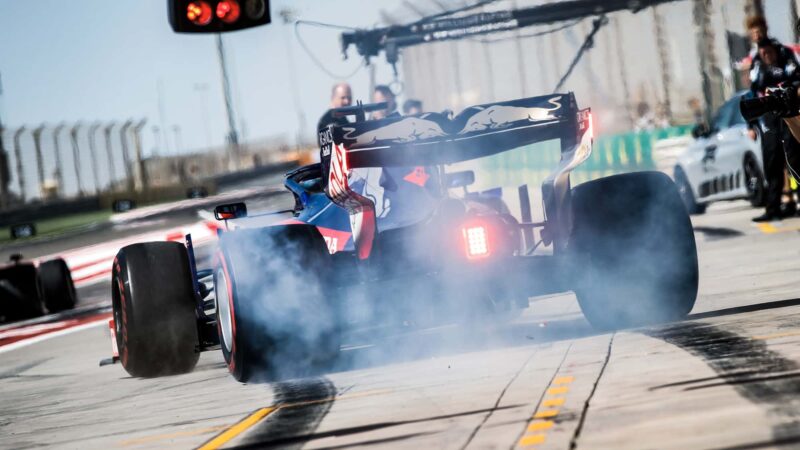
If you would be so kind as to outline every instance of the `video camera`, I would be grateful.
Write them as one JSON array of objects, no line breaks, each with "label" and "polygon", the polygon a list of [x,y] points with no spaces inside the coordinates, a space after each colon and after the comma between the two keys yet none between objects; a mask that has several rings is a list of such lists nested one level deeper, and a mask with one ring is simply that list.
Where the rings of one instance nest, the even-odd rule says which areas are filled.
[{"label": "video camera", "polygon": [[743,117],[749,122],[759,118],[764,114],[771,113],[783,118],[794,117],[800,115],[800,103],[797,92],[798,87],[794,85],[790,85],[767,89],[767,95],[760,97],[747,99],[743,97],[740,103],[740,111]]}]

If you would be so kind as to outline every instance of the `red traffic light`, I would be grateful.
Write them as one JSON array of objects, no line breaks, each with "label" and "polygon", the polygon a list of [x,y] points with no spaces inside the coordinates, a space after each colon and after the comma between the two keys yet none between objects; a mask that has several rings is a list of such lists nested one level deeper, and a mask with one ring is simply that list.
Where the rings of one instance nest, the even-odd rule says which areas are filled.
[{"label": "red traffic light", "polygon": [[213,17],[212,14],[212,7],[205,1],[192,1],[187,5],[186,16],[189,21],[196,25],[203,26],[208,25],[211,21]]},{"label": "red traffic light", "polygon": [[236,22],[240,17],[241,13],[241,9],[239,3],[235,0],[221,0],[217,5],[216,10],[216,14],[219,19],[228,24],[232,24]]}]

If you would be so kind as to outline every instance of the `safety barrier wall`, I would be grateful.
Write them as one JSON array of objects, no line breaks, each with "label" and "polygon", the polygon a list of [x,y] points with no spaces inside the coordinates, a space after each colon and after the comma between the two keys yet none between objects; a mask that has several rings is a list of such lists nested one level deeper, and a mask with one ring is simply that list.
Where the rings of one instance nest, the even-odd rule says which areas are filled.
[{"label": "safety barrier wall", "polygon": [[[689,135],[692,125],[685,125],[658,129],[601,136],[595,139],[593,152],[589,159],[574,170],[571,179],[576,184],[605,176],[627,172],[658,169],[653,151],[657,140]],[[487,189],[498,186],[513,186],[527,183],[530,187],[538,185],[557,167],[560,156],[560,145],[557,139],[517,149],[487,158],[478,162],[476,166],[463,165],[463,168],[471,168],[481,171],[477,174],[476,190]]]}]

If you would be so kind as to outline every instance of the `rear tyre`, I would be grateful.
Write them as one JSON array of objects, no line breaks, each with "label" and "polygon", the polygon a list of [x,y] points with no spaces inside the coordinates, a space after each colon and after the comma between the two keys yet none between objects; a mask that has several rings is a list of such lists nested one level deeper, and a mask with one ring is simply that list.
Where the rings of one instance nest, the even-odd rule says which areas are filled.
[{"label": "rear tyre", "polygon": [[670,179],[664,174],[657,172],[639,172],[608,177],[582,184],[572,190],[573,230],[569,244],[570,255],[573,259],[576,280],[574,290],[584,315],[593,326],[600,329],[611,329],[677,320],[687,315],[694,305],[698,287],[698,266],[693,229],[678,191]]},{"label": "rear tyre", "polygon": [[49,312],[53,313],[75,308],[76,300],[76,293],[70,270],[63,259],[59,258],[42,263],[39,267],[39,272],[44,300],[46,306]]},{"label": "rear tyre", "polygon": [[748,199],[753,207],[759,208],[766,206],[766,199],[765,178],[754,157],[748,155],[745,159],[743,168],[744,180],[748,195]]},{"label": "rear tyre", "polygon": [[676,185],[681,199],[689,215],[699,215],[705,213],[707,206],[706,204],[699,204],[696,200],[687,176],[680,167],[676,167],[674,173],[675,185]]},{"label": "rear tyre", "polygon": [[1,313],[7,321],[26,320],[42,316],[46,313],[45,306],[42,300],[41,285],[39,274],[35,266],[29,262],[8,267],[3,270],[2,288],[0,288],[0,295],[4,296],[0,299]]},{"label": "rear tyre", "polygon": [[306,225],[290,225],[232,231],[222,235],[220,241],[219,263],[214,273],[214,279],[218,329],[222,353],[233,377],[239,382],[260,381],[304,374],[330,363],[339,353],[339,326],[330,299],[335,297],[330,281],[330,257],[323,239],[315,227]]},{"label": "rear tyre", "polygon": [[114,262],[112,276],[112,301],[118,348],[122,365],[130,375],[138,377],[153,377],[190,372],[195,366],[199,357],[197,346],[199,342],[195,310],[196,303],[187,251],[182,244],[171,242],[151,242],[127,246],[120,250]]}]

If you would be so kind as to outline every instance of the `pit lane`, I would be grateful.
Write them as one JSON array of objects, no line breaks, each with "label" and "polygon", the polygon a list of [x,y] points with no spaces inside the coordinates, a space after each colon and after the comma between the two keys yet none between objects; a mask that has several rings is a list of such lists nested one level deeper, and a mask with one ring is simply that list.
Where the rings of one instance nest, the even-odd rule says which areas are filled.
[{"label": "pit lane", "polygon": [[514,323],[483,330],[453,324],[429,329],[396,329],[379,335],[364,333],[350,335],[334,371],[270,384],[241,385],[230,379],[219,351],[203,353],[194,373],[152,380],[132,379],[119,365],[98,368],[98,361],[110,353],[106,327],[89,328],[0,354],[0,391],[4,406],[0,412],[0,447],[121,448],[301,448],[333,448],[377,446],[428,448],[524,447],[543,448],[756,448],[800,445],[800,302],[796,275],[800,269],[800,219],[787,220],[768,229],[751,225],[748,219],[758,212],[741,203],[714,205],[705,216],[694,217],[701,269],[700,297],[689,321],[615,333],[597,333],[584,320],[572,296],[541,299]]}]

